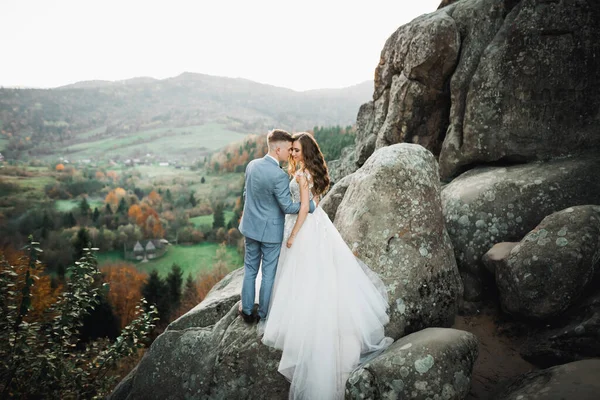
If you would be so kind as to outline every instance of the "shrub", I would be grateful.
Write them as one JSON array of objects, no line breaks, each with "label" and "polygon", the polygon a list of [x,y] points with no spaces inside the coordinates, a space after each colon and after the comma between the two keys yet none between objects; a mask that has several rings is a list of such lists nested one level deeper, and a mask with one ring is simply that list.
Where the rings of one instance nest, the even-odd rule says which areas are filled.
[{"label": "shrub", "polygon": [[39,322],[28,320],[33,294],[32,289],[40,269],[37,253],[41,251],[30,237],[30,244],[26,247],[28,255],[24,281],[18,291],[17,283],[20,278],[17,268],[6,261],[5,257],[0,258],[0,309],[5,317],[0,320],[0,397],[61,399],[104,398],[120,377],[108,374],[122,358],[134,354],[148,336],[154,325],[156,314],[154,309],[144,312],[142,304],[138,305],[136,318],[125,328],[113,344],[105,340],[81,344],[80,335],[84,317],[99,303],[100,291],[106,288],[97,284],[100,275],[92,249],[86,249],[83,257],[68,269],[66,287],[55,302],[45,312],[47,318]]}]

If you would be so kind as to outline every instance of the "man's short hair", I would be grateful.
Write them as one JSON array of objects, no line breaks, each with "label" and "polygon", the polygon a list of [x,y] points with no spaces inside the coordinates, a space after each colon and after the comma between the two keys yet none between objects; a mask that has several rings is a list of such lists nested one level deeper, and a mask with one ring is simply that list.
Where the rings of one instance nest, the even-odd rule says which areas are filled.
[{"label": "man's short hair", "polygon": [[273,129],[268,133],[267,138],[267,142],[270,148],[273,143],[282,142],[293,142],[293,139],[291,134],[284,130],[280,129]]}]

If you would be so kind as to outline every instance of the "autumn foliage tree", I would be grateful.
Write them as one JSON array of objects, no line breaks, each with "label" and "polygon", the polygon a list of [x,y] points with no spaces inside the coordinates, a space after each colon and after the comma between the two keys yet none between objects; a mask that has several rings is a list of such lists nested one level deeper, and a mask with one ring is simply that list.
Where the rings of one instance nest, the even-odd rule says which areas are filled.
[{"label": "autumn foliage tree", "polygon": [[123,188],[118,187],[118,188],[111,190],[107,195],[105,199],[105,203],[110,205],[112,210],[116,210],[117,209],[120,202],[120,201],[126,197],[127,193]]},{"label": "autumn foliage tree", "polygon": [[221,172],[243,172],[247,163],[253,159],[264,156],[267,152],[267,148],[266,135],[247,135],[243,141],[230,144],[220,151],[214,154],[211,158],[208,165],[209,169]]},{"label": "autumn foliage tree", "polygon": [[160,238],[164,237],[164,230],[158,214],[149,204],[145,203],[135,204],[130,207],[128,211],[128,217],[132,220],[141,228],[143,233],[146,238]]},{"label": "autumn foliage tree", "polygon": [[121,329],[128,325],[135,317],[136,313],[136,307],[139,303],[142,297],[141,290],[147,279],[147,275],[137,270],[132,264],[122,263],[104,265],[100,270],[103,276],[103,280],[109,285],[108,300],[119,319]]},{"label": "autumn foliage tree", "polygon": [[[54,285],[50,276],[46,274],[42,274],[45,268],[44,264],[38,263],[35,268],[31,273],[37,277],[35,284],[31,288],[31,308],[26,317],[26,321],[31,322],[41,322],[44,312],[51,304],[55,303],[62,290],[62,285]],[[16,251],[9,248],[0,249],[0,260],[4,260],[0,265],[0,274],[7,273],[11,265],[16,275],[13,290],[21,295],[17,301],[22,302],[23,287],[25,288],[27,271],[29,267],[29,261],[27,255],[22,251]]]}]

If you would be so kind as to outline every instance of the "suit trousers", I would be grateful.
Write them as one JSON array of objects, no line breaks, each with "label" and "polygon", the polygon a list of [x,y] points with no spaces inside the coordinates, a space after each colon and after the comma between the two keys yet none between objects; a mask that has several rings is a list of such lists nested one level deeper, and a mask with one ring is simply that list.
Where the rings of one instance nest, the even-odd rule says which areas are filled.
[{"label": "suit trousers", "polygon": [[262,320],[267,317],[273,284],[274,284],[278,261],[281,249],[281,243],[266,243],[257,241],[246,237],[245,242],[244,271],[244,275],[241,298],[242,300],[242,310],[245,314],[250,315],[254,306],[256,278],[260,267],[262,270],[262,277],[259,295],[259,307],[258,314]]}]

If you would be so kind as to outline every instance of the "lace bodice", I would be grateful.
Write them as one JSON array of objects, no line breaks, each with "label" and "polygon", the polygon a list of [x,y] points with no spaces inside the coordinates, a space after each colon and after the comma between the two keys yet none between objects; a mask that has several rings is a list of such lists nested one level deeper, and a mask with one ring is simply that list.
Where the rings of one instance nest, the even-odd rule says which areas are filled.
[{"label": "lace bodice", "polygon": [[[295,177],[290,181],[290,190],[293,202],[296,203],[300,202],[300,188],[298,183]],[[309,186],[309,200],[313,200],[313,192],[312,194],[313,182],[312,177],[308,171],[302,172],[301,170],[295,173],[297,177],[303,175],[307,178]]]}]

